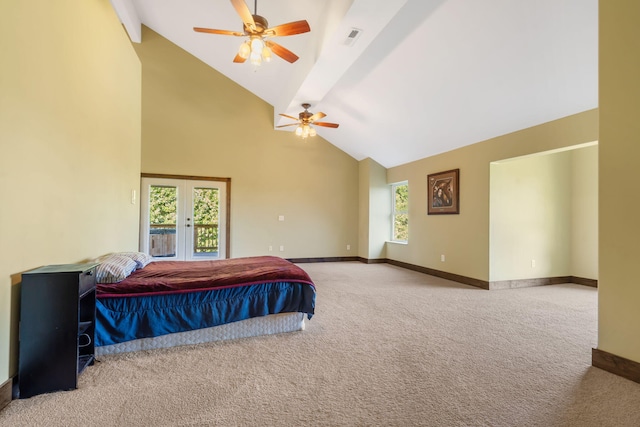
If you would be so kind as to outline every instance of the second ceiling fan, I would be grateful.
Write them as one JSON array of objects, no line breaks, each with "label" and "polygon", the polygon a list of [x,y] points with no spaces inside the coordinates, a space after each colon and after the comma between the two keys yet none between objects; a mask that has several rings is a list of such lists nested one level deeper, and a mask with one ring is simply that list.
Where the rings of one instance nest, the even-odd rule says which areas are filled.
[{"label": "second ceiling fan", "polygon": [[316,136],[316,131],[311,125],[323,127],[338,128],[340,124],[325,122],[320,122],[316,121],[327,116],[324,112],[312,113],[308,111],[311,105],[307,103],[301,105],[304,109],[304,111],[300,113],[298,118],[288,115],[280,113],[279,115],[291,119],[296,120],[296,123],[287,124],[285,125],[276,126],[276,128],[288,127],[289,126],[298,126],[295,131],[296,135],[304,138]]},{"label": "second ceiling fan", "polygon": [[274,37],[294,35],[309,32],[310,28],[308,22],[305,20],[296,21],[269,28],[267,20],[263,17],[257,14],[257,0],[255,0],[254,7],[254,14],[251,13],[248,7],[243,0],[231,0],[231,3],[242,20],[244,32],[195,27],[193,31],[213,34],[241,36],[250,38],[242,44],[233,62],[242,63],[249,59],[252,64],[259,65],[263,61],[269,62],[271,56],[271,52],[291,63],[296,61],[300,58],[288,49],[265,38],[270,37]]}]

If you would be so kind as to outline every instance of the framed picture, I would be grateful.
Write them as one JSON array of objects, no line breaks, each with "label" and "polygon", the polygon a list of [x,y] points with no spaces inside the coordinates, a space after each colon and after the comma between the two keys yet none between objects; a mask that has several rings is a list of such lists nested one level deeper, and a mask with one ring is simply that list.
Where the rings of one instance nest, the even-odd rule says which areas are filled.
[{"label": "framed picture", "polygon": [[428,175],[428,214],[459,214],[459,207],[460,203],[459,196],[459,168],[453,170],[445,171]]}]

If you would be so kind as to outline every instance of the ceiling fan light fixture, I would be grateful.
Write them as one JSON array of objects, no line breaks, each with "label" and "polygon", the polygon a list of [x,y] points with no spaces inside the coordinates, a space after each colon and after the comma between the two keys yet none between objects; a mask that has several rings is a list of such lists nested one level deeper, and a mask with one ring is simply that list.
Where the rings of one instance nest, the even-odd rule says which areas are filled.
[{"label": "ceiling fan light fixture", "polygon": [[243,42],[240,46],[238,54],[241,58],[245,59],[249,58],[251,52],[251,48],[248,42]]},{"label": "ceiling fan light fixture", "polygon": [[252,52],[256,52],[260,54],[265,46],[264,42],[261,37],[252,37],[251,40],[251,50]]},{"label": "ceiling fan light fixture", "polygon": [[247,42],[243,43],[240,48],[239,56],[245,59],[250,59],[251,64],[255,66],[260,66],[262,62],[270,62],[272,55],[271,49],[266,45],[262,37],[258,36],[254,36]]},{"label": "ceiling fan light fixture", "polygon": [[305,139],[309,137],[313,137],[317,135],[317,131],[311,126],[307,123],[302,123],[296,128],[295,132],[296,136],[300,137],[303,139]]},{"label": "ceiling fan light fixture", "polygon": [[252,65],[256,66],[260,66],[262,62],[262,59],[261,54],[254,51],[252,51],[250,55],[250,61]]},{"label": "ceiling fan light fixture", "polygon": [[263,49],[262,50],[262,60],[266,62],[270,62],[271,60],[271,50],[265,45]]}]

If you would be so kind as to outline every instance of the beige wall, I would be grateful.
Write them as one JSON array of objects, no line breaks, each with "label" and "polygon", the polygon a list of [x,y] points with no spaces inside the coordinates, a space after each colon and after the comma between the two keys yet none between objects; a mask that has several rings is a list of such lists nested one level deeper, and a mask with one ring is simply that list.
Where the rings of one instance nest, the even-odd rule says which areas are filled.
[{"label": "beige wall", "polygon": [[566,276],[574,276],[597,280],[597,236],[598,232],[597,215],[597,145],[588,146],[548,153],[541,153],[491,164],[490,191],[490,280],[509,280]]},{"label": "beige wall", "polygon": [[359,209],[358,236],[358,250],[357,255],[361,258],[368,258],[369,250],[369,244],[370,238],[369,234],[370,226],[369,212],[370,186],[371,186],[370,179],[371,159],[365,159],[359,162],[359,191],[358,195]]},{"label": "beige wall", "polygon": [[[387,258],[487,281],[489,280],[490,168],[490,162],[596,141],[598,137],[598,114],[596,109],[585,112],[495,138],[445,153],[393,168],[388,170],[388,182],[408,180],[411,193],[411,201],[409,209],[410,238],[408,245],[387,245]],[[426,215],[427,174],[460,168],[460,215]],[[445,262],[440,261],[440,255],[445,255]]]},{"label": "beige wall", "polygon": [[[231,257],[262,255],[278,255],[286,258],[352,256],[357,255],[358,237],[358,162],[318,136],[304,141],[289,132],[273,130],[273,108],[194,57],[147,28],[143,28],[143,42],[135,47],[142,63],[143,80],[142,153],[142,172],[231,178]],[[278,221],[278,215],[284,215],[285,222]],[[268,253],[268,246],[273,246],[274,252]],[[277,251],[282,244],[284,252]]]},{"label": "beige wall", "polygon": [[391,217],[391,191],[386,179],[387,169],[368,157],[360,162],[359,200],[360,206],[360,224],[358,254],[361,258],[370,259],[386,259],[385,242],[390,239],[391,231],[390,221]]},{"label": "beige wall", "polygon": [[139,189],[140,155],[140,64],[108,0],[92,1],[24,1],[11,0],[0,2],[0,50],[2,57],[0,76],[0,185],[0,279],[0,383],[17,372],[17,332],[20,273],[47,264],[75,263],[115,250],[129,250],[137,248],[138,206],[130,203],[132,189]]},{"label": "beige wall", "polygon": [[509,280],[565,276],[571,275],[571,194],[572,186],[571,153],[566,151],[560,153],[530,156],[491,164],[490,183],[490,281]]},{"label": "beige wall", "polygon": [[572,184],[571,199],[572,203],[571,210],[571,275],[577,277],[598,280],[598,146],[594,145],[572,151]]},{"label": "beige wall", "polygon": [[598,349],[640,362],[640,276],[637,268],[640,257],[640,199],[638,191],[640,184],[640,51],[640,3],[636,0],[610,0],[599,2],[599,95],[600,109],[599,174],[599,320]]}]

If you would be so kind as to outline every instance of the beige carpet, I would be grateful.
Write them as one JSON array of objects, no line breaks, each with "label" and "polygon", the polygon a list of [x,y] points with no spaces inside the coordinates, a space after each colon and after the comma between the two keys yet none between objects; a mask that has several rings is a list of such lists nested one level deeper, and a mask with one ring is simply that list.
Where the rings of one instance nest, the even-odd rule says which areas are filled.
[{"label": "beige carpet", "polygon": [[640,385],[590,366],[591,350],[597,343],[597,289],[575,285],[563,285],[499,291],[482,290],[384,264],[338,263],[300,264],[317,283],[317,313],[303,332],[104,357],[81,375],[79,389],[14,401],[0,414],[1,426],[413,426],[640,426]]}]

